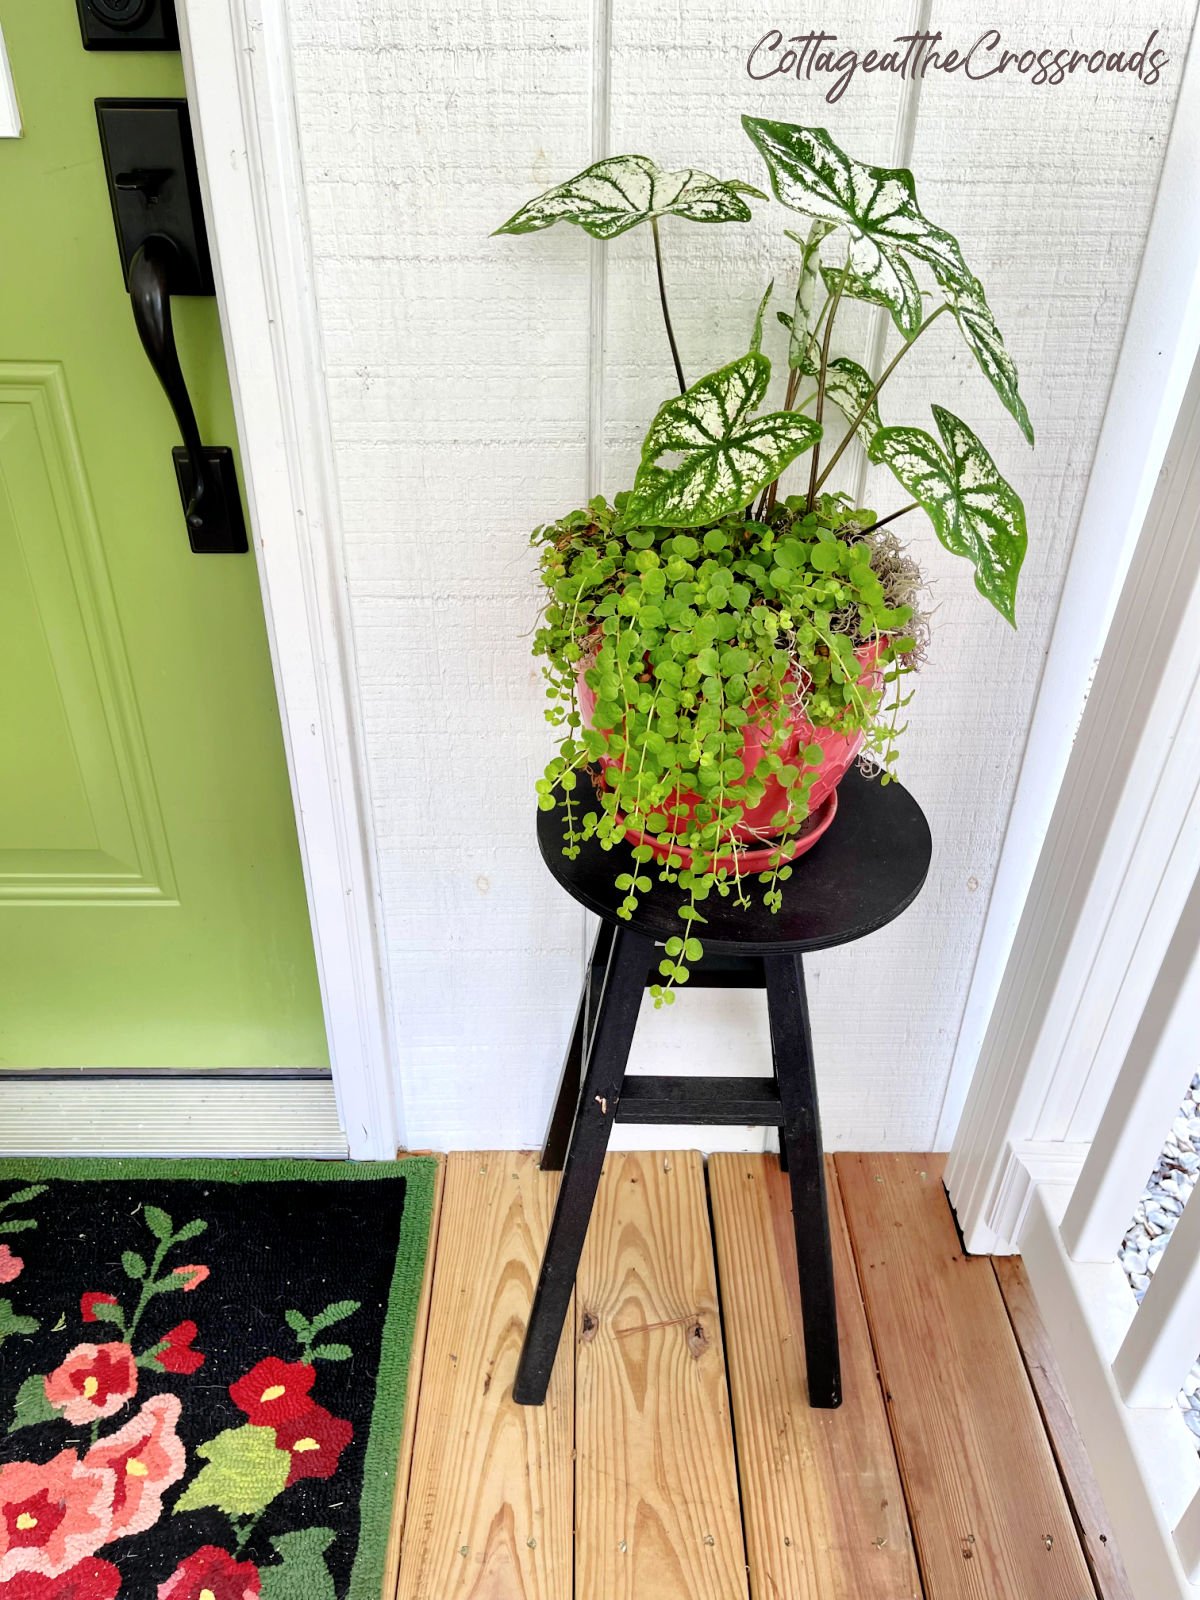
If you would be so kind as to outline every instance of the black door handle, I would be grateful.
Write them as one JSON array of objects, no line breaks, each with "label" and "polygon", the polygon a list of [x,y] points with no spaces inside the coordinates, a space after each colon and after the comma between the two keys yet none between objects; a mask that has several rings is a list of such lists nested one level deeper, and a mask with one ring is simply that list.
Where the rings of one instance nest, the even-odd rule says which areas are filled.
[{"label": "black door handle", "polygon": [[173,329],[170,301],[170,270],[179,253],[170,239],[162,235],[151,235],[138,249],[130,262],[129,285],[134,319],[141,341],[153,368],[169,400],[179,426],[189,464],[193,486],[184,510],[190,533],[202,531],[204,524],[202,505],[206,497],[208,476],[200,433],[179,360]]},{"label": "black door handle", "polygon": [[130,262],[128,280],[134,319],[144,349],[172,407],[184,444],[172,452],[191,545],[194,553],[245,552],[248,547],[232,452],[227,447],[204,447],[176,347],[171,311],[171,275],[180,271],[181,257],[178,248],[166,234],[152,234],[138,247]]}]

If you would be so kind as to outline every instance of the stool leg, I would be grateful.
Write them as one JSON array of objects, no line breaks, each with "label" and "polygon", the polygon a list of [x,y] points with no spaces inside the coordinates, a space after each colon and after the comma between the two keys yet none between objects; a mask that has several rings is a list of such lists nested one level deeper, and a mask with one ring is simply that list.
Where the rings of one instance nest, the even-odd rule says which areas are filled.
[{"label": "stool leg", "polygon": [[544,1402],[569,1303],[617,1107],[646,979],[656,948],[652,939],[622,927],[615,931],[557,1201],[514,1384],[513,1397],[518,1404],[540,1405]]},{"label": "stool leg", "polygon": [[810,1406],[833,1409],[842,1403],[836,1303],[822,1142],[809,1018],[802,964],[798,955],[767,956],[765,974],[772,1045],[784,1117],[781,1143],[785,1149],[796,1238]]},{"label": "stool leg", "polygon": [[602,921],[596,935],[583,982],[573,1031],[564,1062],[558,1093],[544,1142],[540,1164],[542,1170],[558,1171],[562,1169],[577,1108],[589,1036],[595,1022],[596,1011],[613,937],[613,927]]}]

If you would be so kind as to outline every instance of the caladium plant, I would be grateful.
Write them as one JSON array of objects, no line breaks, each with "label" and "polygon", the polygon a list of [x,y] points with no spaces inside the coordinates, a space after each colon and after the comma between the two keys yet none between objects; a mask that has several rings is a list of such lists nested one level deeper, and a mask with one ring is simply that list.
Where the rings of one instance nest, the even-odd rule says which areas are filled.
[{"label": "caladium plant", "polygon": [[[662,169],[643,154],[608,157],[524,204],[497,232],[525,235],[564,221],[602,242],[650,224],[660,306],[679,391],[651,419],[631,489],[535,531],[549,600],[534,647],[546,660],[552,720],[566,729],[538,790],[543,807],[566,799],[569,849],[594,832],[606,843],[637,833],[636,871],[622,875],[623,915],[633,915],[652,855],[690,892],[681,937],[667,946],[662,1000],[702,950],[691,923],[704,921],[698,905],[710,892],[743,894],[737,856],[768,784],[777,783],[786,800],[768,831],[776,849],[765,877],[767,903],[778,904],[790,844],[803,825],[820,748],[788,763],[781,755],[799,706],[812,728],[862,735],[884,774],[894,758],[903,680],[920,656],[925,630],[919,574],[888,524],[920,508],[945,548],[973,563],[977,589],[1007,621],[1015,624],[1017,583],[1027,543],[1024,506],[970,426],[937,403],[931,408],[939,436],[881,414],[881,392],[899,363],[940,318],[953,325],[1030,445],[1034,436],[1014,366],[984,292],[955,237],[923,214],[910,171],[859,163],[823,130],[746,116],[742,126],[764,163],[773,197],[807,224],[785,230],[796,288],[776,315],[787,330],[786,380],[774,403],[762,328],[773,284],[762,297],[747,348],[689,385],[670,314],[660,221],[745,224],[766,193],[741,179]],[[881,519],[825,487],[844,452],[855,440],[913,496],[901,510]],[[839,307],[850,299],[885,308],[902,342],[877,377],[832,342]],[[593,809],[577,817],[577,773],[601,761],[608,766]],[[751,720],[768,730],[764,753],[752,771],[744,761],[744,727]],[[796,461],[808,472],[802,492],[781,494],[781,475]],[[581,673],[598,704],[587,726],[577,698]]]}]

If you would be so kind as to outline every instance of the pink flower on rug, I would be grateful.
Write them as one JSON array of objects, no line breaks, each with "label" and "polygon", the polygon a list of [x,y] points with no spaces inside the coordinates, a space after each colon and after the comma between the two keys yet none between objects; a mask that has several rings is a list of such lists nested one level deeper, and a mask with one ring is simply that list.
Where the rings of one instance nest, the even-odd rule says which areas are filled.
[{"label": "pink flower on rug", "polygon": [[175,1429],[182,1409],[178,1396],[166,1393],[153,1396],[126,1425],[93,1445],[84,1458],[85,1467],[111,1470],[115,1478],[109,1539],[142,1532],[151,1527],[161,1515],[163,1492],[183,1476],[186,1465],[185,1449]]},{"label": "pink flower on rug", "polygon": [[46,1400],[74,1424],[87,1424],[113,1414],[137,1393],[137,1373],[132,1350],[125,1343],[112,1342],[99,1345],[84,1342],[73,1349],[59,1367],[44,1379]]},{"label": "pink flower on rug", "polygon": [[6,1284],[15,1280],[20,1274],[24,1267],[24,1261],[13,1253],[9,1245],[0,1243],[0,1284]]},{"label": "pink flower on rug", "polygon": [[67,1449],[43,1465],[26,1462],[14,1462],[0,1468],[0,1582],[25,1572],[53,1578],[65,1573],[107,1541],[111,1528],[114,1472],[81,1463],[75,1451]]},{"label": "pink flower on rug", "polygon": [[173,1268],[173,1274],[187,1279],[178,1286],[185,1292],[191,1292],[209,1277],[210,1271],[209,1266],[197,1264],[185,1264]]},{"label": "pink flower on rug", "polygon": [[105,1560],[89,1556],[54,1579],[37,1573],[20,1573],[6,1582],[0,1583],[0,1600],[116,1600],[121,1584],[121,1575],[117,1568]]},{"label": "pink flower on rug", "polygon": [[163,1336],[167,1346],[151,1358],[163,1371],[188,1375],[198,1370],[205,1360],[205,1353],[191,1348],[198,1331],[196,1323],[190,1320],[179,1323]]},{"label": "pink flower on rug", "polygon": [[336,1469],[342,1452],[352,1439],[354,1431],[350,1423],[331,1414],[326,1408],[314,1402],[307,1409],[293,1418],[275,1423],[277,1447],[291,1452],[291,1465],[285,1488],[302,1478],[328,1479]]},{"label": "pink flower on rug", "polygon": [[80,1306],[83,1322],[88,1323],[93,1323],[101,1319],[96,1316],[94,1308],[99,1304],[116,1306],[120,1303],[115,1296],[103,1292],[87,1291],[81,1297]]},{"label": "pink flower on rug", "polygon": [[253,1562],[237,1562],[227,1551],[212,1545],[202,1547],[180,1563],[171,1577],[158,1586],[158,1600],[257,1600],[261,1593],[261,1579]]},{"label": "pink flower on rug", "polygon": [[273,1356],[259,1362],[243,1377],[230,1385],[229,1392],[234,1402],[247,1416],[252,1425],[276,1427],[311,1410],[315,1404],[308,1396],[315,1379],[315,1368],[309,1363],[290,1363]]}]

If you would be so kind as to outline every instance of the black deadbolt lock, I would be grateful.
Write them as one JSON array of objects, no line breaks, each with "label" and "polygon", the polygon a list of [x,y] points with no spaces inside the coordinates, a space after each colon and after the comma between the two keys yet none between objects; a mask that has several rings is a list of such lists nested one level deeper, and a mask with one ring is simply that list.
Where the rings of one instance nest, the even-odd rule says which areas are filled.
[{"label": "black deadbolt lock", "polygon": [[179,48],[178,32],[173,0],[77,0],[84,46],[88,50],[174,50]]}]

